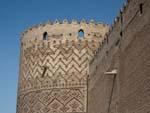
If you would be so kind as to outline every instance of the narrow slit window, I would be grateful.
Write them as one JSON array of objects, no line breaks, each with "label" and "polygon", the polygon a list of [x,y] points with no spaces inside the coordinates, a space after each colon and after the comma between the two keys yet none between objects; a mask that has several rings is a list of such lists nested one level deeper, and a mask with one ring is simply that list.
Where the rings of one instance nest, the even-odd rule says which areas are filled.
[{"label": "narrow slit window", "polygon": [[83,37],[84,39],[84,32],[81,28],[78,32],[78,38],[82,39]]},{"label": "narrow slit window", "polygon": [[48,67],[44,66],[44,69],[41,77],[44,78],[47,68]]},{"label": "narrow slit window", "polygon": [[43,34],[43,40],[47,40],[48,38],[48,34],[49,33],[45,32]]},{"label": "narrow slit window", "polygon": [[118,46],[120,42],[120,39],[118,39],[115,45]]},{"label": "narrow slit window", "polygon": [[144,13],[143,12],[143,4],[142,3],[139,5],[140,9],[140,14]]},{"label": "narrow slit window", "polygon": [[122,37],[123,36],[123,32],[121,30],[120,32],[120,36]]}]

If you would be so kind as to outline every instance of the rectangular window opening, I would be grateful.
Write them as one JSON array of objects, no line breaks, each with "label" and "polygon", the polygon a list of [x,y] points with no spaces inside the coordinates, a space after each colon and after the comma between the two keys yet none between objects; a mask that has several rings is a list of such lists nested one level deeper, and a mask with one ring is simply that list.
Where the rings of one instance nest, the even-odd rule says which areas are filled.
[{"label": "rectangular window opening", "polygon": [[143,4],[142,2],[139,6],[140,10],[140,14],[143,14]]}]

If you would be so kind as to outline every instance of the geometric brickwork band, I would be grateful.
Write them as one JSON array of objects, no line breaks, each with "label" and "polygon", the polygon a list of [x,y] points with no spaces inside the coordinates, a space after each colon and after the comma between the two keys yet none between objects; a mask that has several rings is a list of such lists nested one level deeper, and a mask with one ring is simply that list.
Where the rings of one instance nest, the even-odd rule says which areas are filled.
[{"label": "geometric brickwork band", "polygon": [[18,104],[19,104],[17,113],[61,113],[82,112],[86,112],[86,106],[84,105],[86,101],[86,95],[85,95],[87,91],[85,90],[88,90],[84,87],[79,87],[75,88],[76,87],[72,88],[63,88],[65,89],[57,88],[47,89],[32,91],[24,95],[20,95],[18,99]]},{"label": "geometric brickwork band", "polygon": [[23,44],[22,48],[21,55],[21,64],[19,85],[18,98],[17,109],[17,113],[75,113],[86,112],[87,106],[87,78],[89,73],[88,70],[89,63],[98,47],[99,47],[99,41],[95,41],[93,44],[91,41],[84,40],[80,41],[73,42],[59,43],[56,41],[52,44],[43,42],[41,47],[41,42],[37,42],[25,49]]}]

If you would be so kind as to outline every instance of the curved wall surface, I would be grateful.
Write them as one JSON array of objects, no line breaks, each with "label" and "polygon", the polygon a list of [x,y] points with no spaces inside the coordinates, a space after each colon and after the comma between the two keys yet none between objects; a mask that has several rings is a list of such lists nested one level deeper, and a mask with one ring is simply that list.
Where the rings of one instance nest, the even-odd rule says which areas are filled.
[{"label": "curved wall surface", "polygon": [[87,112],[87,95],[88,84],[87,80],[89,73],[89,63],[93,57],[95,53],[101,44],[105,34],[108,32],[109,28],[106,24],[90,22],[81,21],[79,24],[77,21],[73,21],[69,24],[67,20],[65,20],[61,23],[57,21],[54,23],[48,23],[34,26],[25,31],[22,35],[21,42],[20,71],[18,92],[17,113],[69,113],[78,112],[83,113]]}]

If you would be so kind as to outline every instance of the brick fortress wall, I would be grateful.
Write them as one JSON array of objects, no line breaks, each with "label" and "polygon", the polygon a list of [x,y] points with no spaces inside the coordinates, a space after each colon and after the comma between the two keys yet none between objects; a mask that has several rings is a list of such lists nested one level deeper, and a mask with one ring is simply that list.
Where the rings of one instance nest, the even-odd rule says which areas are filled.
[{"label": "brick fortress wall", "polygon": [[[90,64],[90,70],[88,96],[88,112],[91,113],[149,113],[150,111],[150,81],[150,40],[149,36],[150,32],[150,0],[128,0],[120,12],[119,15],[115,20],[108,34],[106,35],[102,45],[98,50]],[[117,69],[117,75],[111,74],[106,74],[106,72],[110,72],[115,69]]]}]

